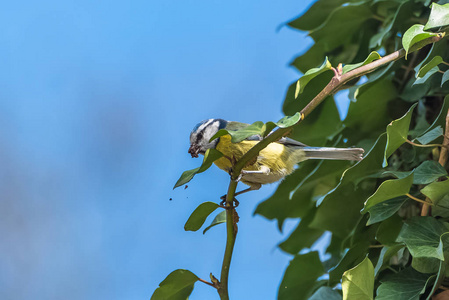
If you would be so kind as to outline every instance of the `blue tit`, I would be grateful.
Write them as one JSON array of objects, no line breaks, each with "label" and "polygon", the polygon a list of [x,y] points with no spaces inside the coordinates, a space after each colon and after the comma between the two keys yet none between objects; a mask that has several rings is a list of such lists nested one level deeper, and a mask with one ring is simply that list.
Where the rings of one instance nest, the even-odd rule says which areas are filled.
[{"label": "blue tit", "polygon": [[[364,152],[363,148],[342,148],[320,147],[311,147],[290,138],[283,137],[279,140],[270,144],[260,152],[256,160],[242,170],[240,180],[251,187],[236,194],[240,194],[247,191],[260,189],[261,185],[275,182],[280,180],[293,172],[296,164],[302,161],[310,159],[351,160],[356,161],[360,161]],[[259,135],[254,135],[249,137],[245,140],[237,143],[232,143],[230,135],[225,135],[211,141],[210,140],[220,129],[233,130],[238,130],[246,127],[248,124],[220,119],[207,119],[196,125],[190,135],[190,147],[188,151],[192,157],[198,157],[198,154],[205,154],[207,149],[214,148],[222,153],[223,157],[217,159],[214,163],[221,169],[229,173],[232,173],[233,162],[237,161],[250,149],[263,138]]]}]

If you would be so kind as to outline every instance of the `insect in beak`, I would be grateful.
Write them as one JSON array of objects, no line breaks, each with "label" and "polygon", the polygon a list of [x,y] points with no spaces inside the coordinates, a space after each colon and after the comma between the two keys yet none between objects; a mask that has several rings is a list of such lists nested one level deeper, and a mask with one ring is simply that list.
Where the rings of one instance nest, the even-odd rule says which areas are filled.
[{"label": "insect in beak", "polygon": [[197,158],[198,156],[198,154],[199,150],[197,146],[193,145],[191,145],[188,151],[189,155],[190,153],[193,159],[193,157]]}]

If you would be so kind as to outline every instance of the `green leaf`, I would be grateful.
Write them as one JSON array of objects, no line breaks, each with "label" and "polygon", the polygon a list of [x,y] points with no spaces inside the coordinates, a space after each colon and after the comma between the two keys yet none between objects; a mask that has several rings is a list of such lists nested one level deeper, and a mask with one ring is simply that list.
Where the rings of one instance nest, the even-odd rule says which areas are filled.
[{"label": "green leaf", "polygon": [[402,228],[403,222],[402,218],[398,215],[396,214],[382,222],[378,228],[376,234],[376,240],[380,243],[384,245],[390,245],[395,244],[395,242]]},{"label": "green leaf", "polygon": [[446,262],[440,261],[440,262],[437,275],[433,286],[431,291],[430,291],[429,295],[426,300],[428,300],[433,299],[432,295],[434,295],[436,291],[442,284],[446,274],[447,264]]},{"label": "green leaf", "polygon": [[219,207],[218,204],[211,202],[205,202],[201,204],[192,212],[184,227],[185,231],[195,231],[199,230],[204,223],[207,217],[214,211]]},{"label": "green leaf", "polygon": [[441,261],[440,260],[436,258],[422,257],[413,257],[412,262],[412,267],[419,272],[427,274],[439,272],[438,271]]},{"label": "green leaf", "polygon": [[343,297],[344,300],[350,300],[354,299],[365,300],[372,300],[374,292],[374,269],[372,263],[366,256],[363,261],[355,267],[345,272],[343,275],[342,283]]},{"label": "green leaf", "polygon": [[296,85],[295,98],[297,98],[300,93],[302,93],[305,87],[309,82],[311,80],[320,74],[326,71],[331,70],[332,66],[328,60],[326,56],[325,60],[321,66],[317,68],[313,68],[309,70],[297,81]]},{"label": "green leaf", "polygon": [[266,136],[271,130],[277,126],[281,128],[289,127],[294,125],[300,120],[301,116],[299,111],[292,116],[286,116],[281,119],[275,123],[270,121],[265,124],[261,121],[257,121],[252,124],[237,130],[220,129],[210,140],[211,141],[222,136],[229,134],[231,137],[231,143],[238,143],[246,139],[251,136],[256,135]]},{"label": "green leaf", "polygon": [[446,195],[438,201],[438,204],[433,207],[432,210],[432,215],[435,216],[439,216],[445,218],[449,218],[449,195]]},{"label": "green leaf", "polygon": [[428,21],[424,27],[424,30],[441,27],[449,25],[449,4],[441,5],[440,5],[436,3],[432,3],[430,15]]},{"label": "green leaf", "polygon": [[390,259],[398,253],[398,251],[404,247],[404,245],[400,244],[394,244],[391,246],[386,246],[382,248],[380,255],[375,268],[374,271],[376,277],[378,276],[379,272],[386,268],[389,264]]},{"label": "green leaf", "polygon": [[205,154],[203,160],[202,164],[200,167],[190,170],[183,172],[183,173],[176,183],[174,187],[174,189],[187,183],[197,174],[205,171],[211,166],[213,162],[223,156],[223,154],[217,150],[215,149],[208,149]]},{"label": "green leaf", "polygon": [[417,78],[414,82],[413,85],[420,85],[426,83],[432,75],[439,72],[439,68],[436,66],[431,69],[422,77]]},{"label": "green leaf", "polygon": [[287,300],[306,299],[310,296],[315,282],[324,272],[324,270],[319,257],[318,252],[311,252],[301,255],[296,255],[290,262],[286,270],[278,291],[278,300]]},{"label": "green leaf", "polygon": [[449,180],[445,180],[445,181],[438,182],[434,182],[421,189],[421,193],[425,195],[431,199],[433,203],[437,203],[445,196],[449,194]]},{"label": "green leaf", "polygon": [[434,181],[443,176],[447,176],[448,174],[446,170],[437,162],[432,160],[427,160],[420,164],[414,171],[414,179],[413,183],[416,184],[428,184]]},{"label": "green leaf", "polygon": [[435,67],[437,67],[441,62],[442,64],[443,60],[441,56],[434,56],[431,60],[419,69],[419,71],[416,75],[417,78],[422,77],[424,77],[429,71]]},{"label": "green leaf", "polygon": [[432,217],[414,217],[407,220],[404,225],[398,238],[398,242],[404,242],[406,245],[410,253],[414,257],[433,257],[444,261],[443,246],[442,235],[447,232],[446,226]]},{"label": "green leaf", "polygon": [[224,210],[215,216],[215,217],[209,226],[204,229],[203,234],[205,234],[208,230],[217,225],[224,223],[226,223],[226,210]]},{"label": "green leaf", "polygon": [[318,202],[318,208],[314,219],[310,225],[310,227],[331,231],[340,237],[345,238],[354,228],[361,218],[360,210],[363,206],[363,203],[372,192],[374,188],[368,185],[366,188],[356,188],[354,181],[357,179],[376,172],[381,167],[386,140],[385,135],[381,135],[376,143],[363,160],[359,162],[344,172],[339,183],[336,187],[321,198]]},{"label": "green leaf", "polygon": [[324,287],[320,287],[309,299],[310,300],[342,300],[342,297],[338,292],[327,286],[322,286]]},{"label": "green leaf", "polygon": [[258,135],[262,134],[262,129],[264,125],[264,123],[260,121],[257,121],[252,124],[238,130],[231,130],[221,129],[210,139],[211,141],[222,136],[229,134],[231,137],[231,141],[232,143],[236,143],[240,142],[253,135]]},{"label": "green leaf", "polygon": [[335,9],[321,26],[315,29],[309,34],[315,41],[319,41],[324,48],[325,51],[329,51],[337,47],[346,43],[351,37],[354,34],[360,30],[360,25],[373,16],[371,10],[367,3],[360,2],[353,4],[351,3],[345,6],[342,6]]},{"label": "green leaf", "polygon": [[291,116],[286,116],[281,119],[277,122],[275,123],[278,127],[283,128],[291,127],[292,126],[296,124],[300,120],[301,116],[299,112],[298,112]]},{"label": "green leaf", "polygon": [[407,140],[410,124],[411,119],[414,109],[417,104],[413,104],[405,115],[398,119],[393,121],[388,125],[386,130],[387,132],[387,144],[385,150],[385,154],[384,158],[383,167],[386,167],[388,164],[387,160],[393,153],[395,151]]},{"label": "green leaf", "polygon": [[405,20],[409,19],[409,17],[413,12],[413,6],[411,2],[407,1],[398,1],[402,2],[397,8],[393,18],[390,18],[391,14],[390,9],[391,6],[396,6],[398,2],[390,1],[377,1],[387,6],[387,12],[383,14],[387,16],[384,21],[383,25],[377,33],[371,37],[369,45],[370,49],[380,47],[384,38],[390,37],[392,33],[398,27],[403,26]]},{"label": "green leaf", "polygon": [[[302,73],[304,73],[310,69],[319,66],[323,59],[326,55],[324,49],[320,44],[321,43],[315,43],[303,54],[296,57],[290,64],[300,71]],[[295,86],[296,88],[296,83]]]},{"label": "green leaf", "polygon": [[391,80],[384,79],[386,80],[380,80],[373,83],[368,83],[358,88],[355,94],[357,102],[351,102],[348,111],[348,115],[344,121],[345,127],[352,128],[358,132],[373,134],[383,132],[390,119],[388,116],[389,114],[388,102],[396,98],[397,91]]},{"label": "green leaf", "polygon": [[409,52],[413,46],[418,45],[419,42],[427,38],[428,38],[439,35],[436,33],[426,32],[422,29],[424,29],[424,25],[420,25],[418,24],[411,26],[404,34],[402,39],[402,43],[403,47],[406,51],[406,57]]},{"label": "green leaf", "polygon": [[293,254],[299,253],[302,249],[306,248],[310,248],[315,242],[324,232],[323,230],[308,227],[310,223],[313,219],[315,214],[316,208],[306,216],[302,219],[297,227],[290,235],[286,240],[279,244],[279,248],[286,252]]},{"label": "green leaf", "polygon": [[384,181],[379,187],[374,194],[367,199],[363,208],[362,213],[366,213],[374,206],[387,200],[392,199],[396,197],[402,196],[408,193],[413,182],[413,172],[409,172],[411,173],[406,177],[401,179],[396,179]]},{"label": "green leaf", "polygon": [[159,286],[152,295],[151,300],[187,300],[192,291],[194,284],[198,279],[196,275],[189,271],[188,270],[178,269],[169,274],[159,285]]},{"label": "green leaf", "polygon": [[380,203],[373,206],[368,210],[370,217],[367,223],[367,226],[380,222],[387,219],[396,213],[400,208],[407,200],[407,197],[395,197],[397,198],[390,199]]},{"label": "green leaf", "polygon": [[443,73],[441,82],[441,86],[442,88],[443,84],[449,80],[449,70],[447,70]]},{"label": "green leaf", "polygon": [[289,22],[288,25],[294,28],[299,29],[304,31],[308,31],[313,29],[319,26],[326,21],[326,18],[331,14],[333,10],[348,1],[342,0],[321,0],[315,2],[304,14],[294,20]]},{"label": "green leaf", "polygon": [[438,126],[424,134],[416,139],[418,141],[423,145],[426,145],[433,141],[444,134],[441,126]]},{"label": "green leaf", "polygon": [[354,64],[345,65],[342,70],[343,70],[343,73],[346,73],[352,70],[365,65],[372,62],[373,61],[378,59],[382,57],[375,51],[374,51],[369,54],[369,55],[364,61],[360,63]]},{"label": "green leaf", "polygon": [[445,127],[446,122],[446,118],[447,112],[449,109],[449,95],[444,98],[444,100],[443,105],[437,117],[432,124],[424,133],[425,134],[426,134],[439,126],[441,127]]},{"label": "green leaf", "polygon": [[381,280],[382,284],[378,287],[376,300],[419,300],[420,295],[424,293],[425,291],[429,276],[418,272],[411,268],[407,268],[397,273],[393,274]]},{"label": "green leaf", "polygon": [[361,262],[365,258],[369,245],[369,243],[365,241],[365,242],[358,243],[354,245],[348,250],[340,261],[336,266],[329,270],[329,285],[332,286],[340,282],[341,279],[344,272],[349,269],[352,268]]}]

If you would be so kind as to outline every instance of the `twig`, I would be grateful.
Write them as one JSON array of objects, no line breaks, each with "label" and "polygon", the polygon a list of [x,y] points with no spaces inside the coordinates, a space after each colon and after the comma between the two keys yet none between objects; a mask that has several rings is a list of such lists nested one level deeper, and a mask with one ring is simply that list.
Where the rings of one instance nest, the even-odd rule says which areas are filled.
[{"label": "twig", "polygon": [[[448,135],[449,131],[449,109],[448,112],[446,116],[446,125],[445,130],[444,137],[440,153],[439,161],[440,165],[444,168],[448,160],[449,154],[449,139]],[[429,204],[424,204],[421,209],[421,216],[427,216],[429,212]],[[427,202],[428,198],[426,198]]]},{"label": "twig", "polygon": [[198,281],[202,282],[213,287],[216,287],[214,284],[203,279],[199,278],[198,277]]},{"label": "twig", "polygon": [[407,193],[406,196],[415,201],[422,203],[426,205],[432,205],[431,203],[424,200],[422,200],[411,195]]},{"label": "twig", "polygon": [[405,140],[408,144],[419,147],[444,147],[444,145],[440,144],[428,144],[424,145],[415,143],[410,141],[411,140]]}]

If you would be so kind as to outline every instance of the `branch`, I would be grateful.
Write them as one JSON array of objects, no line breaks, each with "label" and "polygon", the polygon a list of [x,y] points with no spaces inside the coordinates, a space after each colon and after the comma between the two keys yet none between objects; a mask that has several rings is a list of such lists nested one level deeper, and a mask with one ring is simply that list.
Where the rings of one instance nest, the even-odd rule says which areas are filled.
[{"label": "branch", "polygon": [[[229,300],[228,287],[228,279],[231,260],[237,232],[237,226],[238,216],[233,203],[234,195],[236,190],[238,177],[243,169],[247,165],[258,156],[259,152],[270,144],[289,134],[293,126],[289,127],[279,128],[255,145],[247,152],[242,157],[233,167],[233,169],[226,199],[226,213],[227,239],[220,280],[218,287],[218,291],[221,300]],[[403,48],[390,54],[370,63],[343,74],[342,73],[341,65],[333,69],[335,75],[324,89],[301,110],[301,116],[299,123],[307,116],[325,99],[337,91],[342,86],[349,81],[369,73],[384,65],[397,60],[405,56],[406,52]],[[443,38],[445,34],[437,34],[439,35],[422,40],[410,49],[409,53],[413,52],[418,50],[426,45],[437,42]]]}]

